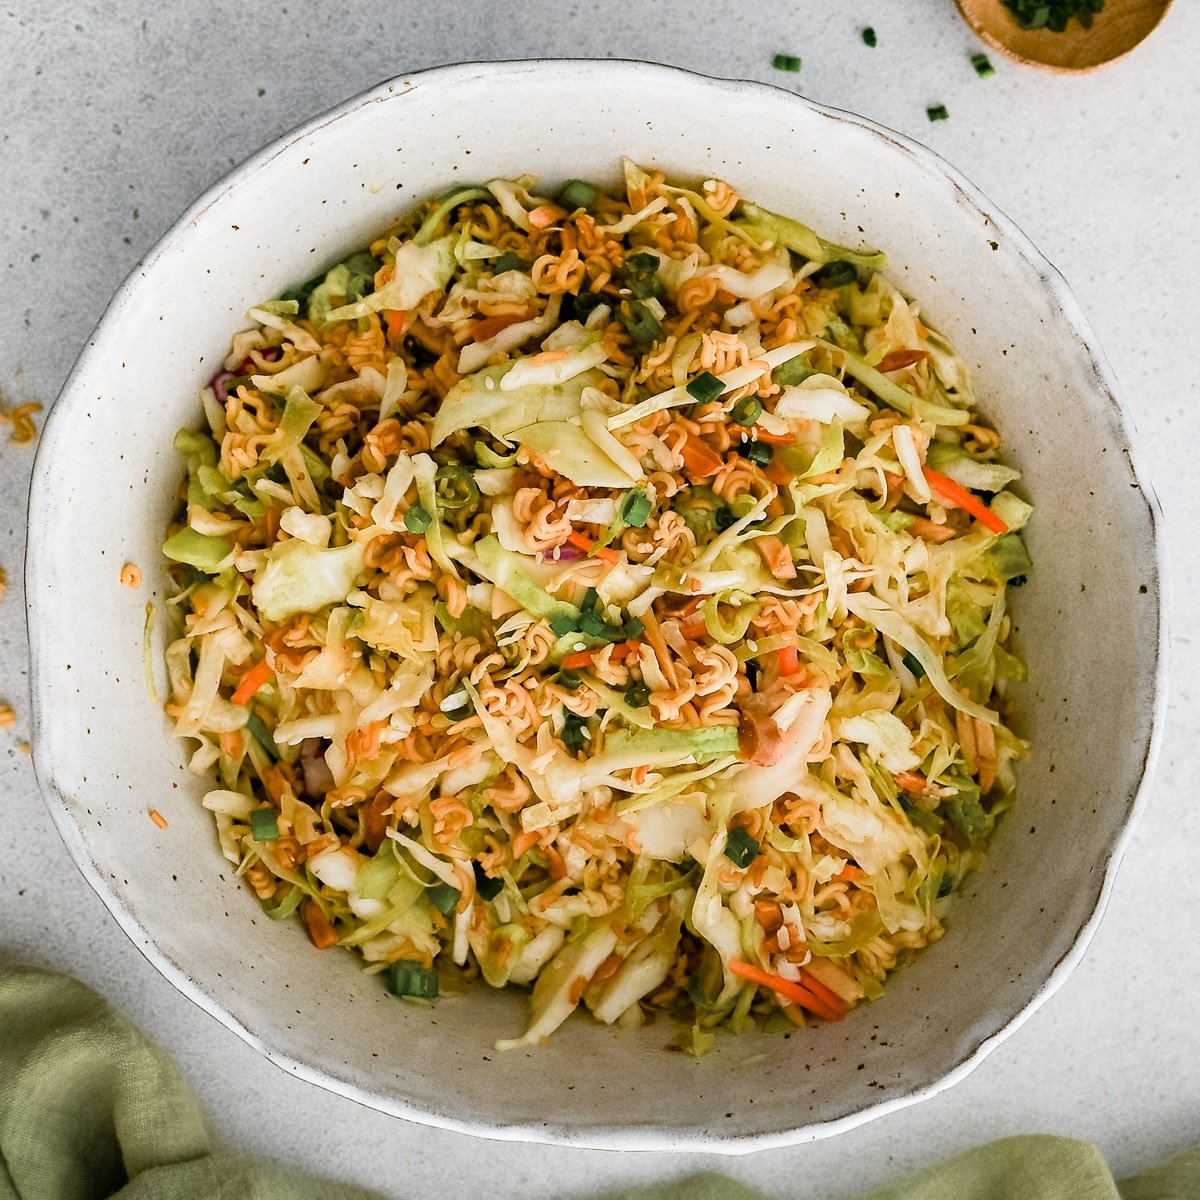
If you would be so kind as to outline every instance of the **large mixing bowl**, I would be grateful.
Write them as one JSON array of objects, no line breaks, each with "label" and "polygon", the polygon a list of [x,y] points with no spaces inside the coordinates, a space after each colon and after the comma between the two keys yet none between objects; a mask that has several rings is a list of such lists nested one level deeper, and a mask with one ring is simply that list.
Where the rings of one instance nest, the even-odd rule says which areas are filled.
[{"label": "large mixing bowl", "polygon": [[[91,339],[45,426],[31,494],[28,583],[38,775],[69,850],[130,938],[179,989],[286,1070],[395,1115],[483,1135],[612,1148],[745,1151],[830,1134],[934,1092],[960,1078],[1053,991],[1080,957],[1099,919],[1147,774],[1162,691],[1162,597],[1155,504],[1131,463],[1128,433],[1092,333],[1060,278],[1010,222],[931,152],[854,116],[817,107],[783,90],[635,63],[550,61],[449,67],[393,80],[307,124],[246,162],[197,202],[126,281]],[[699,1061],[664,1051],[674,1032],[665,1021],[629,1033],[573,1018],[544,1046],[497,1055],[492,1041],[520,1030],[526,998],[483,988],[429,1008],[398,1003],[345,952],[315,953],[297,923],[272,924],[218,853],[211,817],[198,803],[207,783],[191,775],[143,678],[143,605],[153,597],[161,614],[166,581],[159,550],[182,468],[171,435],[197,419],[197,388],[213,374],[246,309],[363,244],[403,210],[456,182],[536,171],[550,186],[572,177],[616,181],[621,154],[687,179],[729,178],[745,196],[816,226],[831,240],[886,248],[892,278],[953,341],[976,373],[980,406],[996,423],[1038,509],[1027,537],[1036,568],[1014,611],[1031,678],[1016,701],[1033,756],[1021,770],[1019,807],[1002,822],[985,868],[967,880],[943,939],[892,980],[884,997],[841,1022],[783,1036],[725,1036]],[[126,560],[140,564],[147,582],[134,592],[117,581]],[[170,822],[161,830],[147,816],[152,807]]]}]

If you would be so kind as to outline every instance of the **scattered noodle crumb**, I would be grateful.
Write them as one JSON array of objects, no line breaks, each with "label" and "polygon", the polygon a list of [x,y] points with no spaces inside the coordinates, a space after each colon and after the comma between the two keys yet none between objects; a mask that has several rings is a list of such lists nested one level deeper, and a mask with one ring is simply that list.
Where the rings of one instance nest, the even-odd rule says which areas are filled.
[{"label": "scattered noodle crumb", "polygon": [[149,809],[148,814],[152,822],[160,829],[165,829],[169,826],[167,821],[157,809]]},{"label": "scattered noodle crumb", "polygon": [[9,728],[16,724],[16,714],[12,706],[6,702],[0,702],[0,728]]},{"label": "scattered noodle crumb", "polygon": [[29,742],[25,740],[19,741],[17,747],[20,752],[27,755],[31,753],[31,747]]},{"label": "scattered noodle crumb", "polygon": [[2,599],[7,589],[8,582],[6,573],[3,568],[0,568],[0,599]]},{"label": "scattered noodle crumb", "polygon": [[37,430],[32,418],[34,413],[42,411],[42,405],[34,400],[10,409],[4,397],[0,394],[0,421],[8,421],[11,426],[9,441],[15,445],[27,445],[36,440]]},{"label": "scattered noodle crumb", "polygon": [[135,564],[131,562],[126,562],[122,568],[120,574],[120,581],[123,586],[133,589],[139,587],[142,581],[142,574],[139,567]]}]

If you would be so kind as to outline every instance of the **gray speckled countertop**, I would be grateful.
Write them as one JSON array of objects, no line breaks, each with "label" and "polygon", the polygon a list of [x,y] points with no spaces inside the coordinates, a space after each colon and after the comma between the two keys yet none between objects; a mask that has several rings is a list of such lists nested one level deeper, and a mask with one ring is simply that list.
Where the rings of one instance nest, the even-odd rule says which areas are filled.
[{"label": "gray speckled countertop", "polygon": [[[476,1140],[387,1118],[282,1073],[174,991],[134,949],[75,870],[46,814],[19,739],[27,736],[26,653],[20,579],[31,450],[0,445],[0,562],[10,579],[0,610],[0,696],[13,702],[20,720],[0,736],[0,954],[72,971],[103,992],[172,1052],[196,1085],[227,1143],[399,1196],[501,1194],[590,1197],[612,1188],[714,1166],[779,1197],[842,1197],[995,1136],[1039,1130],[1094,1140],[1118,1172],[1134,1171],[1200,1136],[1200,1027],[1195,1018],[1200,965],[1200,814],[1192,759],[1200,742],[1200,650],[1191,639],[1200,571],[1196,524],[1194,293],[1200,274],[1200,142],[1195,123],[1200,110],[1200,6],[1176,3],[1162,28],[1126,62],[1085,78],[1045,76],[998,60],[995,78],[978,80],[968,59],[979,48],[948,0],[882,5],[835,0],[758,4],[559,0],[362,3],[261,5],[110,0],[54,5],[12,0],[0,13],[0,276],[7,328],[0,340],[0,389],[13,404],[36,398],[48,406],[116,285],[193,198],[241,158],[307,117],[397,72],[459,60],[550,55],[651,58],[719,75],[780,80],[827,104],[853,109],[926,142],[975,180],[1067,276],[1106,347],[1166,514],[1175,588],[1172,693],[1157,783],[1118,879],[1108,914],[1084,962],[1058,994],[961,1084],[926,1102],[824,1142],[730,1160],[607,1154]],[[778,76],[770,62],[779,50],[804,57],[799,76]],[[946,104],[951,119],[930,125],[925,108]],[[871,22],[879,47],[864,47],[858,29]]]}]

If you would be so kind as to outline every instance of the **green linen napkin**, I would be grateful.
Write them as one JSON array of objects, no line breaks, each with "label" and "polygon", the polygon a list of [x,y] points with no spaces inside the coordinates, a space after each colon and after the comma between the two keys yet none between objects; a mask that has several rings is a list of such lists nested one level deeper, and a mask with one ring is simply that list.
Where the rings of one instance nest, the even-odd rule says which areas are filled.
[{"label": "green linen napkin", "polygon": [[[0,964],[0,1200],[380,1200],[361,1188],[310,1179],[277,1164],[245,1158],[216,1148],[198,1101],[179,1070],[161,1050],[88,988],[69,977],[32,968]],[[1005,1139],[969,1152],[899,1184],[874,1193],[867,1200],[1197,1200],[1200,1196],[1200,1146],[1134,1179],[1115,1184],[1097,1151],[1086,1143],[1061,1138],[1034,1136]],[[701,1175],[675,1183],[629,1190],[609,1200],[756,1200],[757,1193],[719,1175]],[[826,1191],[836,1191],[836,1181],[828,1181]]]}]

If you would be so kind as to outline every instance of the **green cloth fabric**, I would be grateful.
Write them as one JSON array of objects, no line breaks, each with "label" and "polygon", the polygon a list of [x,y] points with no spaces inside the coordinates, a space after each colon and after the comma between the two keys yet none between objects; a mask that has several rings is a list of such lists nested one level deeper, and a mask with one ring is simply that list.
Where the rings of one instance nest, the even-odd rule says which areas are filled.
[{"label": "green cloth fabric", "polygon": [[[160,1049],[89,989],[67,976],[31,968],[0,964],[0,1200],[380,1200],[361,1188],[311,1179],[280,1165],[229,1153],[217,1148],[199,1104],[180,1071]],[[1026,1136],[987,1144],[902,1182],[872,1193],[863,1200],[1197,1200],[1200,1196],[1200,1146],[1134,1178],[1116,1184],[1094,1146],[1058,1137]],[[758,1193],[720,1175],[706,1174],[672,1183],[624,1191],[608,1200],[757,1200]],[[825,1181],[826,1194],[837,1192],[836,1180]]]}]

